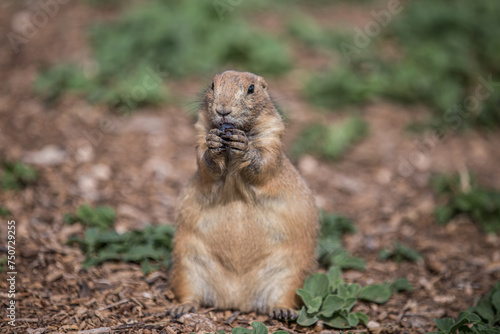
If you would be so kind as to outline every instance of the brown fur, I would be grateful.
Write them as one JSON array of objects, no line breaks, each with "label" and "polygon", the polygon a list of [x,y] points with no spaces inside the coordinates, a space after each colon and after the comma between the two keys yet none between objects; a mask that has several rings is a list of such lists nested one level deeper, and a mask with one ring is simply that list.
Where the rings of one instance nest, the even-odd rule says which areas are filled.
[{"label": "brown fur", "polygon": [[[196,125],[197,135],[196,157],[199,169],[181,196],[174,244],[171,286],[180,302],[186,304],[213,306],[219,309],[237,309],[244,312],[254,311],[264,313],[280,308],[297,308],[296,289],[301,287],[305,278],[315,267],[315,252],[318,223],[317,211],[309,188],[282,151],[283,122],[270,99],[264,79],[251,73],[227,71],[214,77],[214,89],[207,89]],[[223,122],[232,123],[237,130],[225,141],[217,130]],[[255,88],[253,94],[248,94],[248,88],[253,83]],[[231,112],[223,117],[216,111]]]}]

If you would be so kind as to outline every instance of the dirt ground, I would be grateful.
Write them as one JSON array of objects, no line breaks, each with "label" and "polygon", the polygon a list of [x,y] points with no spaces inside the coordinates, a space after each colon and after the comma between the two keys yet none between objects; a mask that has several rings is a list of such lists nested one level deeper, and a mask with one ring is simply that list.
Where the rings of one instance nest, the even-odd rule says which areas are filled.
[{"label": "dirt ground", "polygon": [[[0,203],[11,211],[16,223],[17,235],[16,328],[9,326],[6,316],[8,282],[2,273],[0,283],[1,309],[0,332],[35,333],[73,332],[101,328],[93,333],[175,333],[227,331],[236,326],[247,327],[254,320],[264,322],[271,331],[283,329],[293,333],[338,333],[320,326],[305,328],[293,323],[284,323],[261,315],[202,309],[200,314],[187,316],[174,323],[164,313],[174,302],[167,283],[167,272],[159,271],[144,276],[137,264],[111,263],[85,270],[81,266],[84,257],[79,249],[65,245],[68,236],[79,231],[81,227],[63,225],[62,215],[86,203],[106,205],[116,208],[118,217],[116,225],[119,232],[154,224],[174,224],[176,199],[180,190],[195,170],[193,118],[185,111],[207,80],[202,76],[166,84],[187,103],[142,109],[128,116],[120,116],[103,106],[90,105],[82,98],[68,95],[56,104],[47,104],[32,92],[32,83],[40,66],[67,60],[87,61],[91,53],[85,39],[84,28],[91,20],[113,18],[113,10],[96,8],[70,1],[15,54],[6,38],[0,39],[0,160],[30,160],[40,174],[39,182],[21,191],[0,193]],[[353,218],[358,232],[345,238],[345,246],[351,253],[366,259],[366,271],[344,271],[345,281],[367,284],[407,277],[415,288],[413,292],[395,295],[386,305],[358,304],[357,310],[367,313],[372,321],[370,333],[422,333],[434,329],[433,318],[455,317],[491,289],[500,278],[500,237],[484,235],[472,221],[460,217],[445,227],[437,225],[432,214],[436,201],[427,182],[432,173],[468,170],[476,174],[481,184],[499,189],[500,134],[469,131],[451,135],[430,145],[425,136],[410,135],[405,129],[406,125],[429,116],[424,108],[409,108],[379,100],[362,107],[361,114],[370,124],[370,136],[354,148],[338,163],[328,163],[307,155],[294,162],[316,195],[318,207]],[[305,123],[317,120],[332,122],[348,114],[349,110],[328,114],[315,111],[306,101],[300,90],[304,75],[314,67],[320,57],[298,47],[293,53],[300,68],[279,79],[269,78],[268,82],[276,100],[289,116],[285,145],[286,149]],[[378,251],[399,241],[419,251],[425,259],[418,263],[378,262]],[[0,12],[0,36],[5,36],[30,6],[6,1]],[[353,13],[351,8],[347,13],[362,22],[363,13]],[[6,217],[0,226],[1,235],[6,236]],[[40,150],[52,158],[42,162]],[[357,331],[367,331],[360,325]]]}]

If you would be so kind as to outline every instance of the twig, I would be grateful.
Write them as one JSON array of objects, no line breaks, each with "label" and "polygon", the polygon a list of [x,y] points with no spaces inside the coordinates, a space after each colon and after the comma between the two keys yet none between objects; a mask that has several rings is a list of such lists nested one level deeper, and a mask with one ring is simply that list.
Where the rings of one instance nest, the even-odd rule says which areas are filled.
[{"label": "twig", "polygon": [[40,320],[36,318],[18,318],[20,319],[16,319],[16,321],[21,322],[37,322]]},{"label": "twig", "polygon": [[98,334],[111,333],[111,328],[109,327],[103,327],[101,328],[92,329],[80,331],[79,330],[78,334]]},{"label": "twig", "polygon": [[123,299],[117,302],[106,306],[99,309],[98,310],[98,311],[102,311],[122,304],[127,303],[131,300],[128,299]]},{"label": "twig", "polygon": [[211,307],[213,308],[210,308],[202,312],[199,312],[199,314],[205,314],[215,310],[215,308]]},{"label": "twig", "polygon": [[134,323],[128,324],[117,325],[112,327],[111,329],[114,330],[118,330],[129,329],[134,328],[140,326],[146,326],[144,322],[138,322]]},{"label": "twig", "polygon": [[238,311],[236,311],[232,313],[224,322],[225,324],[229,325],[234,322],[236,318],[240,315],[240,312]]}]

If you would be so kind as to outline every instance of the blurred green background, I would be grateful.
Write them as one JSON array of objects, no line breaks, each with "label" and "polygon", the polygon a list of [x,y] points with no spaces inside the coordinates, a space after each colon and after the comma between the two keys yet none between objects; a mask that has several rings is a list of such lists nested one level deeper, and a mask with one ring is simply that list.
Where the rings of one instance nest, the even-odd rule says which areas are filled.
[{"label": "blurred green background", "polygon": [[[386,0],[382,1],[359,0],[213,0],[209,1],[151,0],[34,0],[7,0],[0,2],[0,33],[8,37],[0,43],[0,74],[7,84],[0,85],[0,217],[15,217],[26,236],[21,245],[58,245],[66,242],[81,246],[85,268],[113,260],[139,263],[146,274],[168,265],[175,214],[176,198],[197,167],[194,153],[195,131],[193,126],[204,90],[210,86],[213,74],[230,69],[253,72],[265,78],[277,107],[286,122],[285,151],[313,191],[318,207],[335,215],[323,215],[319,255],[321,263],[349,269],[368,269],[363,279],[382,281],[397,272],[414,277],[416,299],[429,306],[428,315],[449,306],[452,316],[471,305],[477,291],[485,292],[498,280],[499,270],[486,271],[485,266],[499,268],[498,235],[500,231],[500,150],[500,0]],[[430,281],[435,291],[445,291],[455,298],[450,304],[428,303]],[[380,261],[392,258],[414,262],[412,266],[381,266]],[[5,270],[6,257],[0,257],[0,271]],[[47,254],[38,249],[32,254]],[[395,316],[403,304],[397,304]]]}]

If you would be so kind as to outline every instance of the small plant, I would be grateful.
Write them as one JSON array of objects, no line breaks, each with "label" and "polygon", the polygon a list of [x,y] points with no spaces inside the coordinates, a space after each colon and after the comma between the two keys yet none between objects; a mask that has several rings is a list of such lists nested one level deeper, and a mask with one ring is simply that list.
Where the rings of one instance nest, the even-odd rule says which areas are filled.
[{"label": "small plant", "polygon": [[445,224],[458,215],[463,214],[468,216],[474,221],[480,224],[481,228],[487,233],[500,233],[500,192],[479,187],[470,176],[461,179],[467,179],[471,181],[461,181],[460,176],[442,175],[437,175],[430,181],[434,189],[439,198],[443,199],[445,204],[436,207],[435,212],[436,220],[441,224]]},{"label": "small plant", "polygon": [[5,207],[0,205],[0,216],[2,217],[6,217],[11,216],[11,212]]},{"label": "small plant", "polygon": [[3,255],[1,259],[0,257],[0,272],[5,272],[7,268],[7,257],[3,257]]},{"label": "small plant", "polygon": [[11,162],[3,162],[3,172],[1,180],[2,188],[5,190],[19,190],[24,188],[28,185],[33,183],[37,180],[38,176],[36,171],[31,167],[21,162],[9,163]]},{"label": "small plant", "polygon": [[478,315],[486,325],[492,328],[497,328],[500,333],[500,282],[497,282],[492,290],[486,297],[481,299],[477,302],[476,306],[470,309],[470,311]]},{"label": "small plant", "polygon": [[313,124],[307,127],[296,140],[293,145],[291,150],[292,156],[297,157],[305,153],[315,155],[330,160],[338,160],[351,146],[365,137],[368,132],[368,124],[362,119],[355,117],[351,117],[333,125]]},{"label": "small plant", "polygon": [[70,224],[81,223],[86,229],[83,237],[71,236],[67,243],[70,244],[79,244],[86,257],[83,263],[83,268],[88,268],[109,261],[120,261],[137,263],[141,265],[142,271],[146,274],[161,267],[166,268],[170,267],[171,258],[170,254],[172,247],[172,241],[174,233],[173,227],[166,225],[152,226],[148,226],[141,230],[136,230],[120,234],[113,229],[113,225],[115,218],[115,211],[108,207],[98,207],[94,209],[87,205],[83,205],[78,209],[76,214],[66,214],[64,218],[65,222]]},{"label": "small plant", "polygon": [[106,231],[113,227],[114,222],[116,218],[115,210],[109,207],[103,206],[99,206],[94,209],[88,205],[82,205],[77,210],[76,214],[69,213],[65,214],[63,218],[63,222],[67,224],[81,223],[85,227],[93,227],[97,228],[102,231]]},{"label": "small plant", "polygon": [[303,326],[310,326],[321,320],[329,327],[340,329],[346,329],[354,327],[361,323],[366,325],[369,320],[367,315],[361,312],[350,312],[358,300],[361,300],[381,304],[387,302],[394,292],[413,289],[406,279],[398,279],[394,283],[376,284],[366,286],[362,288],[357,284],[352,284],[344,283],[340,276],[342,271],[337,267],[332,267],[327,274],[317,273],[312,275],[307,278],[302,289],[297,289],[297,294],[302,298],[304,305],[301,310],[298,318],[297,323]]},{"label": "small plant", "polygon": [[482,334],[500,334],[500,282],[497,282],[495,286],[489,294],[485,298],[481,299],[477,302],[476,306],[471,308],[467,311],[461,312],[456,320],[451,318],[435,319],[435,323],[438,328],[438,330],[432,333],[439,334],[473,333]]},{"label": "small plant", "polygon": [[223,68],[233,68],[246,70],[261,74],[282,74],[291,67],[291,60],[287,50],[282,42],[278,39],[265,34],[250,24],[244,23],[236,11],[226,16],[222,20],[212,2],[195,3],[183,1],[162,1],[154,0],[126,12],[117,20],[111,23],[93,25],[89,31],[89,37],[95,59],[95,69],[84,69],[75,64],[61,64],[41,72],[35,83],[35,91],[47,100],[53,100],[69,92],[85,95],[89,101],[107,104],[123,113],[131,111],[144,105],[157,104],[164,101],[166,94],[164,81],[168,78],[176,78],[203,73],[211,73]]},{"label": "small plant", "polygon": [[391,250],[386,249],[382,249],[379,254],[379,259],[382,261],[387,261],[389,258],[398,263],[404,261],[416,262],[421,261],[422,257],[417,251],[398,242],[395,242]]},{"label": "small plant", "polygon": [[345,233],[353,233],[356,231],[352,221],[347,218],[333,214],[320,213],[320,219],[321,229],[319,234],[319,238],[317,251],[319,263],[325,267],[338,266],[343,269],[351,269],[364,270],[365,266],[365,262],[360,258],[351,256],[342,246],[342,238]]},{"label": "small plant", "polygon": [[[236,327],[232,329],[231,333],[234,334],[268,334],[269,332],[267,328],[264,324],[260,322],[255,321],[251,323],[252,329],[249,329],[241,327]],[[273,334],[287,334],[288,332],[281,330],[277,331],[272,333]],[[221,330],[216,332],[220,334],[225,334],[225,332]]]},{"label": "small plant", "polygon": [[[343,37],[304,19],[303,30],[299,21],[294,22],[290,29],[293,34],[310,45],[323,49],[337,50],[337,59],[346,60],[343,64],[336,64],[330,71],[318,73],[304,86],[305,93],[313,103],[329,108],[335,108],[346,105],[365,103],[375,96],[410,105],[425,105],[435,113],[432,121],[424,123],[455,130],[465,125],[472,126],[499,127],[500,123],[498,108],[500,96],[496,79],[500,73],[500,67],[496,58],[500,44],[493,32],[500,29],[500,22],[497,18],[500,12],[500,3],[495,1],[482,1],[452,0],[447,3],[436,3],[431,0],[408,3],[402,13],[383,28],[378,36],[367,35],[360,26],[355,34]],[[387,45],[397,45],[397,56],[387,54]],[[452,12],[448,11],[451,5],[456,9]]]}]

